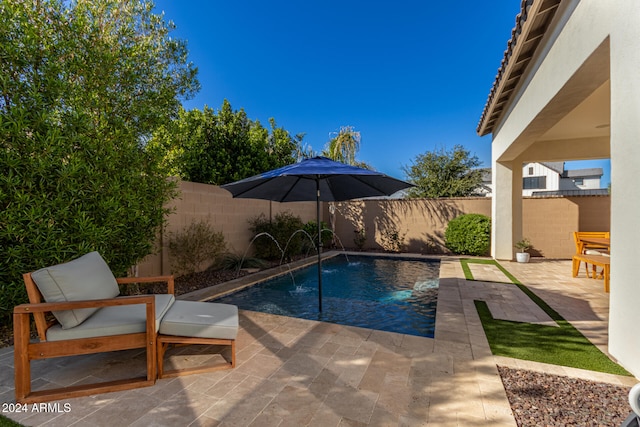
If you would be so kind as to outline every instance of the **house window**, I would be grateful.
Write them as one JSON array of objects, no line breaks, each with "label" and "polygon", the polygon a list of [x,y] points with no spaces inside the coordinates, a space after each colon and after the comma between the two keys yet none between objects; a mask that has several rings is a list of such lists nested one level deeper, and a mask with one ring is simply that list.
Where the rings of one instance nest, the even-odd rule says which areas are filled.
[{"label": "house window", "polygon": [[531,177],[523,178],[523,189],[546,189],[546,176],[540,176],[536,177]]},{"label": "house window", "polygon": [[533,175],[534,171],[534,168],[533,167],[529,167],[528,170],[528,175]]},{"label": "house window", "polygon": [[574,181],[575,184],[578,185],[584,185],[584,179],[582,178],[575,178]]}]

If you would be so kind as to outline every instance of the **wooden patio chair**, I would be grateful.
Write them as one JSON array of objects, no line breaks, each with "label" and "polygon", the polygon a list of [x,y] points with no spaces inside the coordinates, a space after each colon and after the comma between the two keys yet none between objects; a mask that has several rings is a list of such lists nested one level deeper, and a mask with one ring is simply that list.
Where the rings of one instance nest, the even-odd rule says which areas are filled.
[{"label": "wooden patio chair", "polygon": [[[596,255],[609,256],[609,249],[608,247],[585,242],[581,239],[592,237],[593,238],[610,238],[610,232],[573,232],[574,241],[576,246],[576,254],[583,255]],[[589,272],[589,265],[585,261],[586,276],[595,278],[597,276],[596,265],[592,265],[592,273]],[[580,266],[578,264],[578,271]]]},{"label": "wooden patio chair", "polygon": [[[174,276],[115,279],[107,264],[97,252],[92,252],[70,262],[42,269],[23,275],[30,303],[16,306],[14,312],[15,393],[17,402],[24,403],[40,402],[143,387],[153,385],[157,376],[157,360],[156,341],[160,320],[174,302]],[[31,360],[90,354],[138,348],[146,348],[146,375],[134,378],[36,391],[31,390]],[[120,297],[118,284],[152,282],[167,282],[168,294]],[[40,342],[30,342],[30,316],[34,317]]]}]

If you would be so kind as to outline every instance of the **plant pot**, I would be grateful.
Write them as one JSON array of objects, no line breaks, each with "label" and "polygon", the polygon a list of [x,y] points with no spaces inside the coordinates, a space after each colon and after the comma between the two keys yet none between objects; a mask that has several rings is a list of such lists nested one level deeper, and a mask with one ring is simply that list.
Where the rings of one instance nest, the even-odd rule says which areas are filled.
[{"label": "plant pot", "polygon": [[516,258],[517,262],[524,263],[525,263],[529,262],[530,258],[530,254],[526,252],[519,252],[521,253],[516,253]]}]

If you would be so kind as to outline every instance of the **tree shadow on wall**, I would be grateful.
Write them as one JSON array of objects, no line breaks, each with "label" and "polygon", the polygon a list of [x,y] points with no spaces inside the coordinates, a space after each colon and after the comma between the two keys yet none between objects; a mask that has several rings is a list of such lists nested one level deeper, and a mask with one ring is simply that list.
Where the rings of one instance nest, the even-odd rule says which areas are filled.
[{"label": "tree shadow on wall", "polygon": [[415,252],[431,254],[447,254],[451,252],[445,246],[444,232],[449,221],[465,212],[456,199],[431,199],[383,200],[379,199],[343,202],[336,204],[336,214],[341,216],[347,224],[341,224],[340,233],[344,236],[350,235],[354,237],[358,230],[364,229],[367,237],[366,249],[384,250],[390,252]]}]

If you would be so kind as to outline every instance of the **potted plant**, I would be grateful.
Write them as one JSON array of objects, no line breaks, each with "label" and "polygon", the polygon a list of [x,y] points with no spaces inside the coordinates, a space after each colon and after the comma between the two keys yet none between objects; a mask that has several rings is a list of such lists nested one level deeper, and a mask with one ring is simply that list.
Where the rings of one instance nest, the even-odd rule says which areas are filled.
[{"label": "potted plant", "polygon": [[517,262],[521,262],[525,263],[530,261],[530,255],[527,251],[532,247],[530,240],[528,238],[524,238],[515,244],[515,248],[519,251],[516,252],[516,258]]}]

